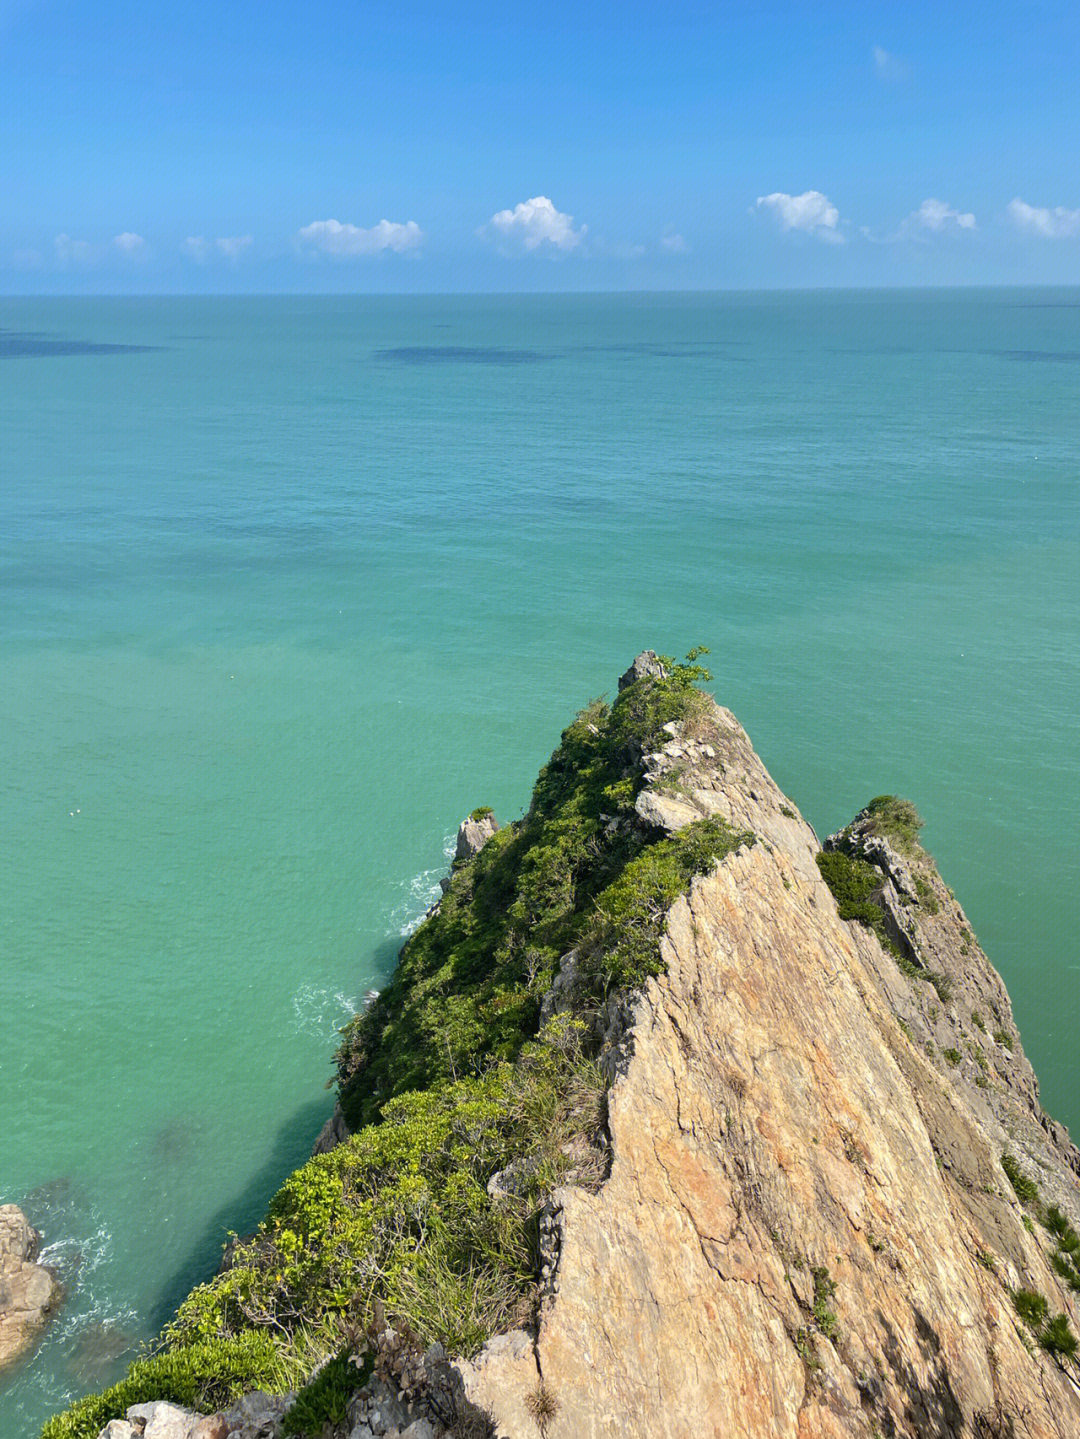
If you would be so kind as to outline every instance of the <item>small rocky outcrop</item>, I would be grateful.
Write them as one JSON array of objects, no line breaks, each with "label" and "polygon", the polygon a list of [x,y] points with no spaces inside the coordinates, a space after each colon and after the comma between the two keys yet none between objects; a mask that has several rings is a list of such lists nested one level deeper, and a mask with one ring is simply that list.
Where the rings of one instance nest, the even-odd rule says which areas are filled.
[{"label": "small rocky outcrop", "polygon": [[642,678],[651,677],[663,678],[666,673],[664,665],[653,650],[645,650],[637,656],[631,665],[620,677],[618,681],[618,690],[621,692]]},{"label": "small rocky outcrop", "polygon": [[111,1420],[100,1433],[99,1439],[276,1439],[280,1433],[282,1420],[293,1396],[276,1396],[257,1391],[246,1395],[233,1406],[207,1416],[164,1401],[150,1402],[129,1406],[125,1417]]},{"label": "small rocky outcrop", "polygon": [[15,1205],[0,1206],[0,1370],[12,1364],[33,1347],[61,1298],[61,1286],[48,1268],[36,1262],[40,1251],[41,1236],[29,1223],[22,1211]]},{"label": "small rocky outcrop", "polygon": [[460,824],[457,834],[455,852],[455,861],[467,861],[479,853],[489,838],[499,830],[499,824],[492,811],[480,809],[475,811]]}]

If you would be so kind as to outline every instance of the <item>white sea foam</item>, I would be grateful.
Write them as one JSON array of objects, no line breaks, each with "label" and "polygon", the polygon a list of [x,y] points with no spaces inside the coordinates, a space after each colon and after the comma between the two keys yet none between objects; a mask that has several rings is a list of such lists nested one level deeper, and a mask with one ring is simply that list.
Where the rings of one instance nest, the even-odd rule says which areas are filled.
[{"label": "white sea foam", "polygon": [[292,1000],[297,1030],[312,1037],[327,1041],[333,1041],[341,1027],[363,1006],[357,999],[346,994],[341,990],[305,983],[300,986]]},{"label": "white sea foam", "polygon": [[387,928],[405,939],[416,930],[433,903],[441,896],[440,881],[448,872],[456,848],[456,832],[444,836],[442,850],[446,862],[441,865],[422,871],[400,885],[401,898],[390,912]]}]

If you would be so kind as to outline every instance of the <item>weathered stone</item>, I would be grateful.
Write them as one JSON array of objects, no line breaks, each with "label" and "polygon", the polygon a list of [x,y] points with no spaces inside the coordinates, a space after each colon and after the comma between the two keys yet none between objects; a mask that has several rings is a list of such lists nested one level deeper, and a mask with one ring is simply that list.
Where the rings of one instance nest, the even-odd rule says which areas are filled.
[{"label": "weathered stone", "polygon": [[498,831],[500,827],[494,815],[489,813],[476,818],[471,816],[462,821],[458,829],[455,852],[455,861],[471,860],[479,852],[490,837]]},{"label": "weathered stone", "polygon": [[40,1247],[40,1236],[16,1205],[2,1205],[0,1209],[0,1370],[12,1363],[30,1350],[37,1341],[50,1316],[60,1301],[62,1290],[54,1275],[45,1267],[36,1262]]},{"label": "weathered stone", "polygon": [[229,1422],[222,1413],[218,1413],[200,1418],[190,1432],[189,1439],[228,1439],[230,1427]]},{"label": "weathered stone", "polygon": [[100,1433],[97,1439],[139,1439],[143,1432],[142,1427],[137,1427],[125,1419],[112,1419]]},{"label": "weathered stone", "polygon": [[339,1102],[335,1102],[333,1113],[326,1121],[316,1140],[312,1153],[317,1155],[329,1152],[349,1137],[350,1131],[347,1125]]},{"label": "weathered stone", "polygon": [[292,1401],[293,1395],[273,1395],[260,1391],[253,1391],[243,1397],[223,1412],[223,1416],[230,1425],[232,1430],[238,1430],[244,1435],[244,1439],[258,1439],[278,1433],[284,1414]]},{"label": "weathered stone", "polygon": [[197,1414],[163,1400],[129,1407],[126,1412],[127,1421],[137,1426],[143,1424],[143,1439],[190,1439],[191,1430],[201,1417]]},{"label": "weathered stone", "polygon": [[629,668],[618,680],[618,688],[620,692],[637,681],[647,676],[662,677],[666,676],[666,670],[655,653],[651,650],[645,650],[637,656]]}]

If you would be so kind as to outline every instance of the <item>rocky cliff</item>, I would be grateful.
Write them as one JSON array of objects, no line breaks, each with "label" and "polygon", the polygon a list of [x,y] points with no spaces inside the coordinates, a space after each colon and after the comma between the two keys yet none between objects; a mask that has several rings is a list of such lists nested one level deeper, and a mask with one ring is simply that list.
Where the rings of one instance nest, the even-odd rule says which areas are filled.
[{"label": "rocky cliff", "polygon": [[[760,843],[725,858],[671,906],[662,943],[666,971],[630,1000],[608,1039],[611,1174],[597,1195],[565,1187],[551,1197],[556,1253],[535,1339],[512,1347],[497,1342],[465,1368],[469,1394],[495,1416],[500,1434],[533,1435],[530,1402],[541,1382],[551,1397],[551,1439],[622,1434],[767,1439],[826,1436],[1080,1435],[1080,1370],[1047,1351],[1017,1312],[1013,1296],[1026,1290],[1046,1299],[1047,1313],[1080,1315],[1076,1289],[1054,1266],[1056,1238],[1035,1215],[1046,1200],[1080,1227],[1080,1157],[1062,1129],[1043,1114],[1001,980],[977,945],[966,918],[916,841],[907,860],[868,816],[834,840],[878,865],[875,901],[909,939],[897,955],[865,923],[844,921],[818,867],[815,835],[767,774],[734,716],[717,706],[695,740],[674,724],[669,741],[646,758],[648,782],[635,801],[639,816],[667,831],[714,813],[756,833]],[[1025,1207],[1001,1165],[1010,1154],[1029,1185]]]},{"label": "rocky cliff", "polygon": [[[214,1339],[273,1387],[257,1344],[294,1359],[321,1323],[330,1364],[309,1367],[285,1432],[434,1439],[441,1435],[765,1439],[1079,1436],[1080,1154],[1042,1110],[1003,986],[918,838],[918,814],[905,802],[880,797],[824,846],[771,779],[734,716],[692,687],[695,666],[664,666],[648,651],[622,679],[617,702],[583,710],[540,777],[528,817],[504,830],[473,820],[443,898],[404,952],[392,984],[346,1034],[339,1060],[341,1106],[322,1153],[284,1187],[258,1237],[234,1249],[225,1272],[189,1299],[168,1335],[170,1363]],[[210,1397],[213,1386],[171,1390],[164,1365],[49,1431],[57,1439],[92,1432],[128,1398]]]}]

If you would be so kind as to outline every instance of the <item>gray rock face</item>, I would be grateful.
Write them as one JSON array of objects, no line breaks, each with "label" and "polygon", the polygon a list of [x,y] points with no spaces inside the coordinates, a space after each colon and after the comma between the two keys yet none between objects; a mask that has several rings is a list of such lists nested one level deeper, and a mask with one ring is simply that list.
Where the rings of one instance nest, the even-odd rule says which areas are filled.
[{"label": "gray rock face", "polygon": [[469,860],[479,853],[488,839],[501,828],[494,815],[490,813],[482,815],[478,818],[468,817],[462,822],[458,829],[455,853],[455,861]]},{"label": "gray rock face", "polygon": [[637,656],[627,671],[619,679],[617,688],[620,692],[637,681],[645,677],[650,676],[662,678],[666,676],[666,670],[653,650],[645,650]]},{"label": "gray rock face", "polygon": [[16,1205],[0,1205],[0,1370],[14,1362],[33,1346],[61,1297],[61,1288],[50,1271],[36,1262],[40,1247],[40,1236]]},{"label": "gray rock face", "polygon": [[350,1131],[345,1121],[341,1108],[340,1103],[336,1102],[332,1115],[325,1123],[316,1141],[312,1151],[313,1155],[328,1153],[349,1137]]}]

